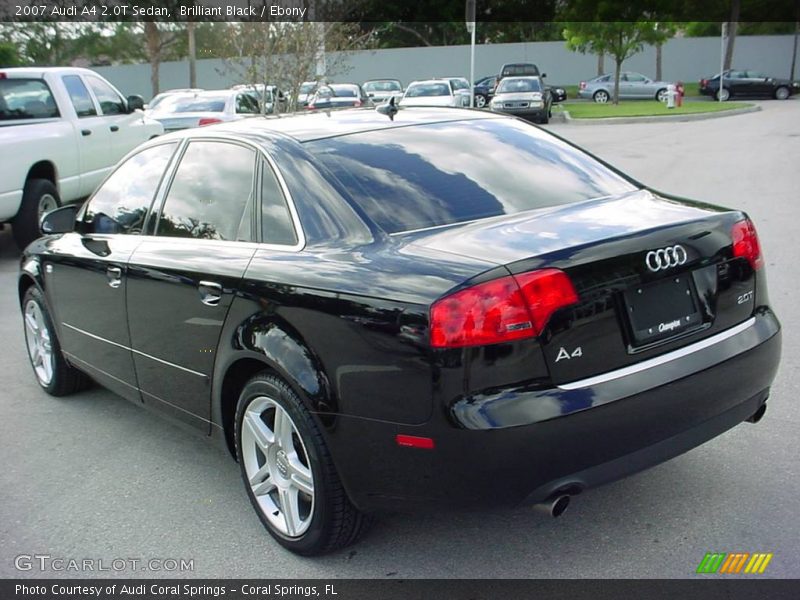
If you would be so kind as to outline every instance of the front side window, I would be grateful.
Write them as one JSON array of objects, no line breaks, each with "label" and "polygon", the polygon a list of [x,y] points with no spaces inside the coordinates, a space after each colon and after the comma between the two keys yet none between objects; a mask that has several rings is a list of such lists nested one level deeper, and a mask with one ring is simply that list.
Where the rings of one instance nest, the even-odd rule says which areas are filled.
[{"label": "front side window", "polygon": [[256,153],[253,149],[230,143],[207,141],[197,141],[189,144],[177,168],[158,223],[156,235],[221,240],[251,241],[252,208],[254,195],[254,174]]},{"label": "front side window", "polygon": [[[480,219],[630,192],[638,188],[590,156],[532,126],[513,119],[487,119],[479,121],[443,123],[368,132],[309,142],[304,146],[319,158],[349,192],[351,197],[369,217],[387,232],[395,233]],[[491,160],[476,161],[471,158],[476,146]]]},{"label": "front side window", "polygon": [[236,102],[236,112],[239,114],[259,114],[260,110],[259,109],[258,101],[250,95],[245,93],[241,93],[237,95]]},{"label": "front side window", "polygon": [[27,119],[40,119],[55,118],[59,116],[59,111],[49,88],[44,81],[35,79],[22,79],[11,78],[7,79],[0,79],[0,121]]},{"label": "front side window", "polygon": [[97,116],[95,105],[85,85],[80,77],[76,75],[67,75],[62,78],[72,104],[79,118]]},{"label": "front side window", "polygon": [[114,234],[141,234],[146,216],[168,163],[178,143],[169,143],[148,148],[139,152],[120,165],[112,175],[105,181],[86,205],[79,220],[81,233]]},{"label": "front side window", "polygon": [[100,105],[103,115],[113,115],[126,114],[126,104],[116,91],[104,81],[96,77],[89,76],[87,79]]}]

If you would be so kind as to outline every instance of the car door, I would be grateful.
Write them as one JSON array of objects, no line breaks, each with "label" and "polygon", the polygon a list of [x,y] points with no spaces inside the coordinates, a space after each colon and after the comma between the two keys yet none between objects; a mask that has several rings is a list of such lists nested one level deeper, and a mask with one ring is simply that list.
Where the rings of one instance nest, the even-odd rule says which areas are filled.
[{"label": "car door", "polygon": [[147,148],[130,157],[116,169],[78,213],[75,232],[64,235],[51,241],[45,264],[46,289],[50,295],[62,347],[68,359],[110,389],[131,400],[140,401],[131,353],[126,311],[127,263],[136,246],[140,243],[142,227],[164,172],[177,146],[176,141]]},{"label": "car door", "polygon": [[110,162],[108,157],[112,149],[111,133],[107,126],[105,119],[100,113],[99,108],[80,75],[62,75],[62,80],[77,118],[77,132],[80,176],[79,181],[79,197],[91,194],[109,173],[115,162]]},{"label": "car door", "polygon": [[137,146],[147,140],[150,134],[140,112],[129,113],[126,102],[115,88],[99,77],[92,75],[87,75],[83,77],[97,100],[105,127],[109,132],[111,140],[111,149],[106,158],[110,165],[116,164],[120,159]]},{"label": "car door", "polygon": [[757,96],[770,96],[774,93],[773,84],[769,77],[762,73],[751,71],[747,71],[747,78],[749,82],[750,91],[750,95]]},{"label": "car door", "polygon": [[145,235],[130,257],[127,296],[128,320],[138,382],[145,403],[202,431],[209,431],[211,379],[220,333],[236,290],[257,247],[254,241],[254,209],[256,150],[248,145],[211,139],[193,139],[184,143],[182,154],[156,215],[153,235]]},{"label": "car door", "polygon": [[746,72],[740,71],[731,71],[725,75],[724,85],[732,92],[732,95],[741,96],[747,96],[751,95],[750,83],[746,76]]},{"label": "car door", "polygon": [[630,97],[640,99],[645,98],[654,97],[654,91],[651,95],[649,86],[650,80],[643,75],[633,72],[628,72],[627,76],[627,80]]}]

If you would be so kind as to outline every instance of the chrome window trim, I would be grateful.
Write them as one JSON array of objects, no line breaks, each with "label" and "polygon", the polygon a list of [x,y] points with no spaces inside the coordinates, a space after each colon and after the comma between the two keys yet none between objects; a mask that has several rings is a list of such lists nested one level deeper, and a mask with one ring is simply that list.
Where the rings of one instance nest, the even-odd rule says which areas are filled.
[{"label": "chrome window trim", "polygon": [[558,388],[564,390],[573,390],[586,388],[605,383],[651,369],[685,357],[710,347],[741,333],[754,325],[756,321],[754,316],[746,321],[717,334],[692,344],[653,358],[619,369],[573,382],[558,384]]}]

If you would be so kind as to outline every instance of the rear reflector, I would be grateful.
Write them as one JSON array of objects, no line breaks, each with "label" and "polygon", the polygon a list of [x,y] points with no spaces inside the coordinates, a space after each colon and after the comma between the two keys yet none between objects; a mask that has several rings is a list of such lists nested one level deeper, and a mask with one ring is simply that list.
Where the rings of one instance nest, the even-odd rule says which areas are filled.
[{"label": "rear reflector", "polygon": [[198,126],[204,126],[222,122],[222,120],[217,118],[201,118],[198,123]]},{"label": "rear reflector", "polygon": [[414,447],[424,449],[434,449],[434,440],[430,438],[399,434],[396,437],[396,442],[399,446],[410,447]]},{"label": "rear reflector", "polygon": [[546,269],[501,278],[470,287],[436,301],[431,308],[430,333],[431,345],[435,348],[452,348],[495,344],[538,336],[554,312],[559,309],[577,302],[578,297],[567,275],[558,269]]},{"label": "rear reflector", "polygon": [[0,72],[0,79],[5,79],[7,78],[7,74],[3,72]]},{"label": "rear reflector", "polygon": [[746,258],[754,270],[760,269],[763,265],[763,258],[761,252],[757,233],[753,223],[748,219],[735,223],[732,229],[733,251],[734,257],[739,257]]}]

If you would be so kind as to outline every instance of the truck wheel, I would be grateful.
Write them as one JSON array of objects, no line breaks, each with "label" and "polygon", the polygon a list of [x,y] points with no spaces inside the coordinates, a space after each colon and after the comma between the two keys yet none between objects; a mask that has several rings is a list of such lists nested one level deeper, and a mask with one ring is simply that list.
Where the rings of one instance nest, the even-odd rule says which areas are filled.
[{"label": "truck wheel", "polygon": [[45,179],[29,179],[25,184],[22,201],[18,212],[12,221],[13,236],[18,247],[22,250],[31,242],[41,236],[40,223],[41,215],[60,206],[59,194],[53,183]]}]

